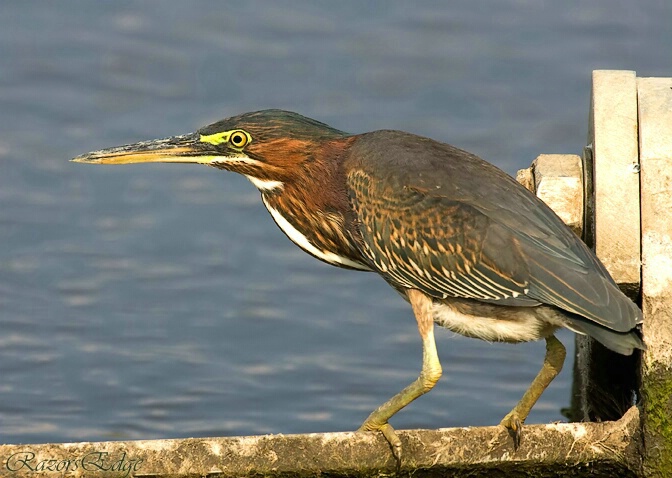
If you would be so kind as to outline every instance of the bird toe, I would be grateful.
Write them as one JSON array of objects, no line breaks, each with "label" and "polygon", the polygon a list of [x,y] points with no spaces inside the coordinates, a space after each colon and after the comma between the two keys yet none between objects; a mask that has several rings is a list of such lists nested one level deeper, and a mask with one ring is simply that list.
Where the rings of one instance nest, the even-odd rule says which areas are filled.
[{"label": "bird toe", "polygon": [[360,427],[358,431],[364,431],[366,432],[377,431],[381,432],[390,446],[396,465],[396,471],[399,472],[401,467],[402,447],[401,441],[392,426],[388,423],[385,423],[381,426],[371,427],[367,422]]},{"label": "bird toe", "polygon": [[509,433],[513,440],[514,450],[515,452],[520,447],[522,431],[522,423],[515,411],[512,411],[504,417],[500,423],[500,425],[505,427]]}]

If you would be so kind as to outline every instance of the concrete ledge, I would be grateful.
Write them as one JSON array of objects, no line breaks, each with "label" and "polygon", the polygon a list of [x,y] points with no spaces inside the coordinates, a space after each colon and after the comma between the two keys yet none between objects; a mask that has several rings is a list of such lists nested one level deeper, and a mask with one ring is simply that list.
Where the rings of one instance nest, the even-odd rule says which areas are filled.
[{"label": "concrete ledge", "polygon": [[[3,477],[148,477],[159,478],[273,476],[338,476],[369,477],[395,474],[395,465],[388,445],[380,435],[348,432],[319,434],[113,442],[0,446]],[[525,426],[522,445],[517,452],[513,451],[511,439],[502,427],[455,428],[436,430],[415,430],[398,432],[404,446],[402,472],[412,472],[413,476],[432,477],[437,476],[503,477],[616,476],[623,477],[636,476],[640,466],[640,451],[639,412],[633,406],[620,421],[597,423],[566,423]]]}]

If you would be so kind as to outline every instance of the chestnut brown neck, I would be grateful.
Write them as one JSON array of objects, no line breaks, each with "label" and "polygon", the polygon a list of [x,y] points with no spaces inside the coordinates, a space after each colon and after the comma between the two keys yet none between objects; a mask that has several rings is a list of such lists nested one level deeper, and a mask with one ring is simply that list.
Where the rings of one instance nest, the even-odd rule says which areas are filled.
[{"label": "chestnut brown neck", "polygon": [[325,142],[305,156],[300,164],[294,164],[294,173],[283,182],[282,186],[268,191],[262,191],[262,199],[277,224],[292,241],[307,252],[321,260],[336,266],[364,270],[369,270],[366,259],[361,255],[357,246],[358,233],[354,225],[354,216],[349,203],[342,161],[342,155],[355,138],[349,137]]}]

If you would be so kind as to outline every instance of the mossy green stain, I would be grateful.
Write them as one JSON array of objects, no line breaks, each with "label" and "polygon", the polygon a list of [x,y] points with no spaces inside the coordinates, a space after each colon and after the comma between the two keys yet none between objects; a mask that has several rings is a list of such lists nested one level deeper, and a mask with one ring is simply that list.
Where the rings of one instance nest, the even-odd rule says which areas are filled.
[{"label": "mossy green stain", "polygon": [[672,370],[659,370],[644,374],[642,393],[644,413],[644,444],[645,448],[644,467],[646,476],[672,476]]}]

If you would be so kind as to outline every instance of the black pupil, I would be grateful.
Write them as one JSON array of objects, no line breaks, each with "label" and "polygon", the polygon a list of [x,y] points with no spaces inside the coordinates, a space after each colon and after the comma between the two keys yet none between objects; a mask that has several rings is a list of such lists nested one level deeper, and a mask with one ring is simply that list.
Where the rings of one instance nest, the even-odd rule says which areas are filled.
[{"label": "black pupil", "polygon": [[242,135],[238,134],[235,134],[232,139],[234,144],[238,145],[242,143],[243,141]]}]

